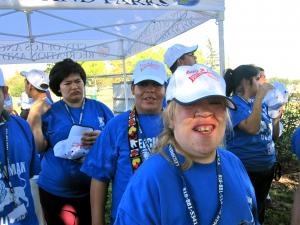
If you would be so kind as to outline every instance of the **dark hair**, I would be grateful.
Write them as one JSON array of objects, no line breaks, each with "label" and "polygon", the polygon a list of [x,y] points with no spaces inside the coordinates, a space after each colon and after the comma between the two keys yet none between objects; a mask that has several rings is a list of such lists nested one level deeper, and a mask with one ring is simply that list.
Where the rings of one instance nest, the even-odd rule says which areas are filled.
[{"label": "dark hair", "polygon": [[170,69],[172,73],[173,74],[176,70],[178,66],[177,65],[177,59],[174,64],[170,67]]},{"label": "dark hair", "polygon": [[257,67],[257,69],[260,71],[258,72],[263,72],[265,70],[261,67]]},{"label": "dark hair", "polygon": [[55,95],[58,96],[62,96],[60,92],[60,83],[71,74],[73,73],[75,74],[79,74],[84,83],[85,86],[86,82],[86,74],[84,70],[81,66],[81,65],[71,59],[68,58],[56,63],[52,69],[51,70],[49,76],[49,84],[50,88]]},{"label": "dark hair", "polygon": [[183,60],[186,55],[192,53],[196,52],[194,51],[190,52],[185,53],[178,58],[170,68],[170,69],[172,73],[173,74],[176,70],[178,67],[177,63],[179,59],[182,59]]},{"label": "dark hair", "polygon": [[241,65],[236,68],[237,69],[231,70],[233,69],[227,69],[224,75],[224,77],[226,84],[226,95],[229,96],[230,96],[232,92],[235,94],[237,93],[237,89],[238,89],[243,79],[250,80],[254,77],[258,75],[259,71],[257,67],[253,65]]}]

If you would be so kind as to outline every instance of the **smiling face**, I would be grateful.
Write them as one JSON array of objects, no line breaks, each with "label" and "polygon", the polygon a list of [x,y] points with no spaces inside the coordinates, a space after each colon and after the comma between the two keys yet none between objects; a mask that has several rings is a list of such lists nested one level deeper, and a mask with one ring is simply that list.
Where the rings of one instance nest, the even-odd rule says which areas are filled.
[{"label": "smiling face", "polygon": [[176,103],[174,111],[174,117],[172,120],[171,125],[173,129],[175,139],[180,151],[182,151],[190,156],[193,161],[201,163],[211,163],[215,158],[216,148],[222,141],[225,131],[227,120],[225,101],[223,98],[214,97],[210,97],[190,105],[183,105]]},{"label": "smiling face", "polygon": [[64,101],[69,105],[72,106],[80,106],[82,102],[84,95],[84,83],[80,75],[72,73],[67,77],[60,83],[60,91]]},{"label": "smiling face", "polygon": [[138,113],[143,114],[156,114],[161,112],[162,108],[162,102],[165,95],[165,87],[156,82],[150,80],[147,80],[140,82],[132,86],[132,92],[135,97],[135,105]]}]

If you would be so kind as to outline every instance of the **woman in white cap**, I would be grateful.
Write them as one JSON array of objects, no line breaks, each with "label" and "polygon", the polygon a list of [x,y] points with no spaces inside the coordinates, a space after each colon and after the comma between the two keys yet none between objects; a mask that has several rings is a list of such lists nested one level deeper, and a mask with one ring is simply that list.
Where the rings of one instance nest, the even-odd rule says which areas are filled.
[{"label": "woman in white cap", "polygon": [[165,95],[165,84],[168,78],[163,64],[154,60],[149,59],[140,61],[136,64],[133,74],[131,90],[135,98],[135,104],[132,110],[123,113],[117,116],[109,122],[99,138],[96,142],[83,165],[81,170],[92,177],[91,192],[91,200],[93,225],[100,224],[105,224],[105,201],[107,193],[108,183],[112,180],[112,200],[111,223],[115,220],[118,205],[120,200],[131,177],[144,161],[149,157],[156,142],[158,136],[162,130],[163,126],[161,115],[162,111],[162,102]]},{"label": "woman in white cap", "polygon": [[256,224],[256,202],[253,188],[241,161],[234,155],[218,146],[222,141],[228,119],[227,108],[235,109],[234,103],[225,96],[225,83],[222,77],[203,65],[196,65],[179,67],[171,77],[167,90],[166,97],[169,104],[164,114],[164,121],[165,127],[157,147],[158,153],[145,162],[130,181],[120,203],[115,224],[145,225],[156,224],[168,225],[173,224],[179,225],[196,224]]},{"label": "woman in white cap", "polygon": [[259,84],[259,70],[254,65],[239,65],[235,70],[228,69],[225,74],[224,78],[226,82],[226,92],[227,96],[232,96],[231,99],[237,104],[237,111],[230,111],[233,128],[233,132],[226,135],[226,148],[240,158],[244,165],[253,184],[255,190],[258,208],[259,222],[262,224],[264,220],[265,208],[265,201],[269,191],[274,175],[274,165],[276,160],[274,140],[278,139],[279,133],[279,129],[280,113],[276,118],[272,119],[268,114],[267,107],[263,100],[269,90],[273,88],[271,84],[267,83]]},{"label": "woman in white cap", "polygon": [[36,119],[35,139],[39,150],[42,154],[41,165],[42,169],[38,179],[38,182],[41,204],[46,221],[48,225],[58,225],[73,224],[82,225],[91,224],[91,214],[89,190],[90,190],[90,178],[80,171],[81,166],[87,153],[107,123],[113,116],[112,112],[107,106],[100,102],[92,99],[85,98],[84,94],[84,90],[86,82],[86,74],[81,65],[70,59],[66,59],[62,61],[57,62],[51,70],[49,76],[49,85],[53,93],[63,99],[52,104],[49,110]]}]

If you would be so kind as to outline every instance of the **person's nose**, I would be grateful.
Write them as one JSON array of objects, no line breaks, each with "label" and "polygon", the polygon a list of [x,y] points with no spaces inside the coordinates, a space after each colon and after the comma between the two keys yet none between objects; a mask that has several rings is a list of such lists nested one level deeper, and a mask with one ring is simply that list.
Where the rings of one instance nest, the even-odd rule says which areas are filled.
[{"label": "person's nose", "polygon": [[72,82],[71,85],[71,89],[76,89],[78,86],[79,85],[75,82]]},{"label": "person's nose", "polygon": [[208,105],[205,105],[205,106],[200,103],[201,104],[198,104],[194,114],[194,117],[201,117],[205,118],[209,117],[213,115],[213,112]]},{"label": "person's nose", "polygon": [[211,111],[207,110],[197,110],[194,115],[194,117],[201,117],[206,118],[212,116],[213,114]]},{"label": "person's nose", "polygon": [[148,84],[146,87],[146,91],[149,92],[154,92],[155,90],[155,86],[152,84]]}]

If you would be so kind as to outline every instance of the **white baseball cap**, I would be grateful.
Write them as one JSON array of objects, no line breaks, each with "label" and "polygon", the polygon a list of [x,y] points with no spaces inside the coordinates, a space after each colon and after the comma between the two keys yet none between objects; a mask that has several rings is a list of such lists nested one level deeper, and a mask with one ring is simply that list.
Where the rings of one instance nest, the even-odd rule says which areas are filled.
[{"label": "white baseball cap", "polygon": [[170,68],[180,57],[187,53],[193,52],[197,50],[198,46],[198,45],[193,46],[189,47],[180,44],[176,44],[167,49],[167,50],[164,56],[164,61],[166,65]]},{"label": "white baseball cap", "polygon": [[166,93],[166,98],[167,102],[174,100],[181,104],[185,105],[191,104],[201,99],[214,96],[217,97],[223,97],[226,101],[226,106],[234,110],[236,109],[236,106],[232,100],[226,96],[226,85],[223,77],[218,74],[208,67],[200,64],[196,64],[192,66],[181,66],[177,68],[177,69],[171,77]]},{"label": "white baseball cap", "polygon": [[145,59],[147,60],[142,60],[136,63],[133,74],[132,79],[134,84],[136,84],[145,80],[151,80],[156,82],[162,85],[167,82],[168,78],[164,65],[162,63],[155,60],[149,59]]},{"label": "white baseball cap", "polygon": [[273,89],[269,91],[268,92],[264,98],[263,102],[268,106],[268,113],[271,118],[277,118],[280,114],[281,113],[280,110],[281,107],[288,102],[288,92],[284,84],[276,81],[272,83]]},{"label": "white baseball cap", "polygon": [[36,88],[43,91],[47,91],[49,86],[49,75],[44,72],[40,70],[32,69],[34,70],[28,71],[30,72],[23,71],[22,70],[21,75],[25,77],[29,83],[33,85]]},{"label": "white baseball cap", "polygon": [[4,78],[3,72],[1,68],[0,69],[0,86],[6,86],[6,84]]}]

